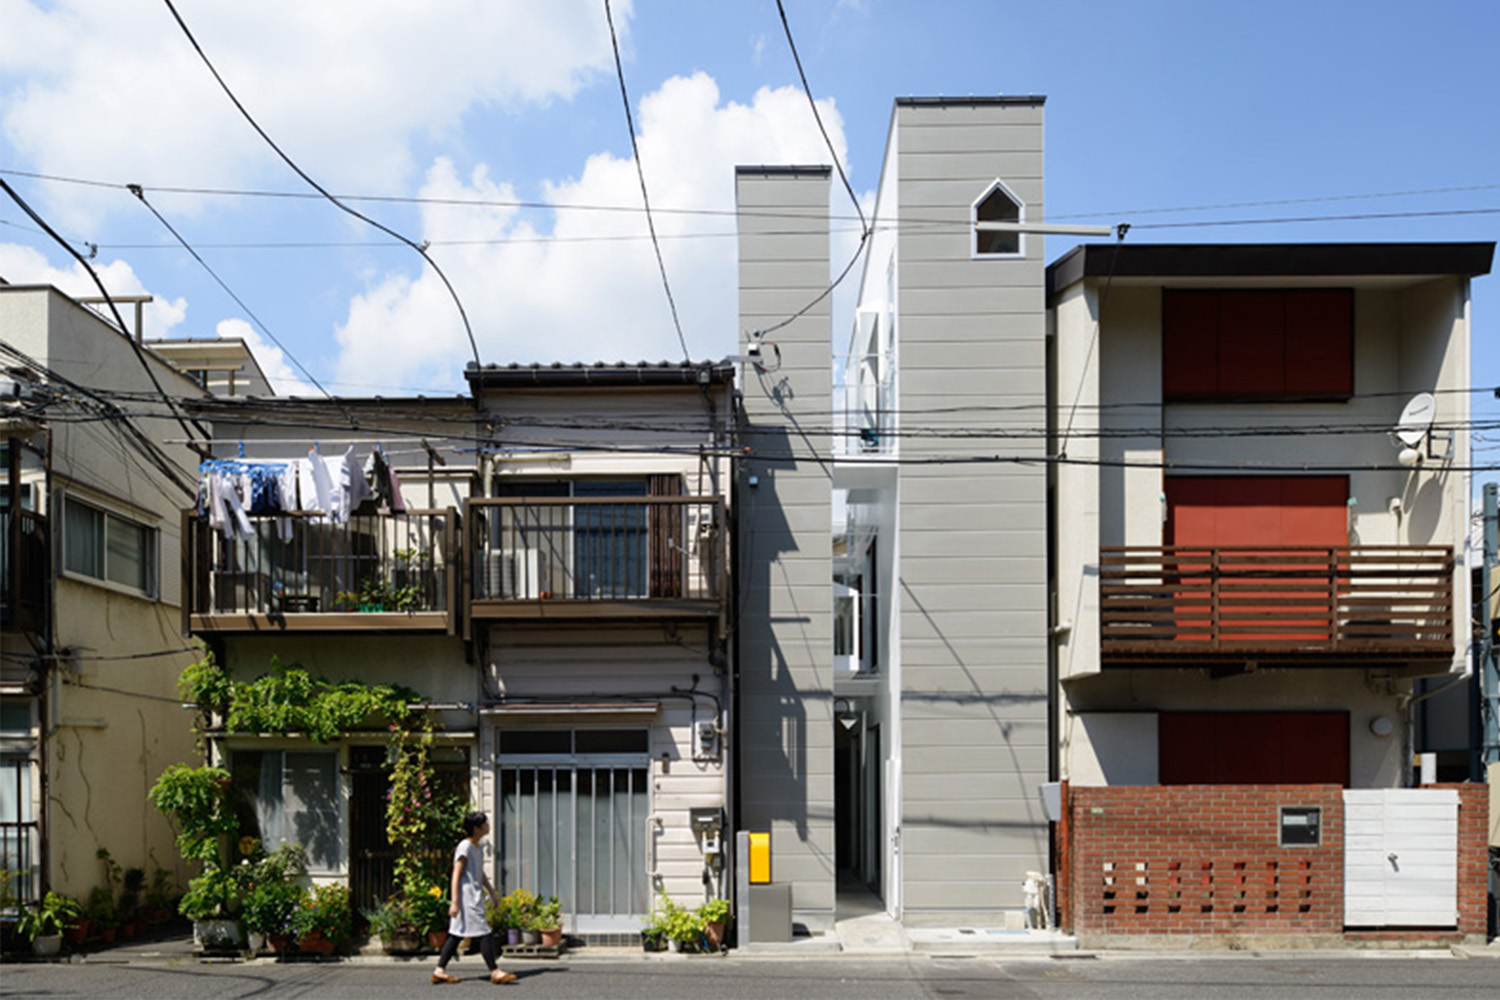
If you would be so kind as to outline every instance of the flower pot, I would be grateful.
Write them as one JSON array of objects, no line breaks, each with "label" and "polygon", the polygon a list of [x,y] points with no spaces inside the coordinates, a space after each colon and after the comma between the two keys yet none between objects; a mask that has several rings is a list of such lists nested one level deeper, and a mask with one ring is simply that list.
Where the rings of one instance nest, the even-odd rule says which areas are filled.
[{"label": "flower pot", "polygon": [[723,945],[726,928],[726,921],[714,921],[704,924],[703,936],[710,950],[719,950]]},{"label": "flower pot", "polygon": [[32,940],[32,953],[38,957],[56,957],[60,952],[63,938],[61,934],[51,934],[47,935],[40,935]]},{"label": "flower pot", "polygon": [[292,939],[290,935],[284,934],[270,934],[267,939],[271,950],[279,954],[283,954],[292,949]]},{"label": "flower pot", "polygon": [[66,927],[64,933],[65,938],[70,944],[75,945],[81,944],[86,938],[88,928],[86,922],[81,922]]},{"label": "flower pot", "polygon": [[525,945],[535,945],[540,944],[541,938],[541,931],[530,929],[522,929],[522,940]]},{"label": "flower pot", "polygon": [[243,944],[238,923],[233,920],[221,919],[195,920],[193,927],[195,946],[200,949],[237,949]]},{"label": "flower pot", "polygon": [[440,951],[446,942],[448,937],[448,931],[444,930],[428,931],[426,937],[429,948],[435,951]]},{"label": "flower pot", "polygon": [[119,930],[115,927],[101,927],[99,931],[99,936],[101,941],[106,944],[111,944],[115,942]]},{"label": "flower pot", "polygon": [[336,943],[326,937],[319,931],[311,931],[300,936],[297,943],[299,951],[310,954],[320,955],[325,957],[331,955],[335,949]]},{"label": "flower pot", "polygon": [[247,931],[247,942],[248,950],[253,954],[259,954],[266,948],[266,936],[264,933],[255,931]]},{"label": "flower pot", "polygon": [[511,927],[506,929],[505,933],[506,943],[509,945],[519,945],[522,941],[522,932],[520,928]]},{"label": "flower pot", "polygon": [[137,931],[133,922],[125,922],[120,925],[119,930],[119,937],[126,940],[132,939]]},{"label": "flower pot", "polygon": [[641,935],[642,941],[642,948],[644,952],[660,952],[663,948],[663,940],[660,934],[654,934],[649,932],[643,931]]},{"label": "flower pot", "polygon": [[540,930],[540,942],[543,947],[561,947],[563,932],[559,926],[558,928],[544,929]]},{"label": "flower pot", "polygon": [[393,931],[389,937],[382,939],[383,948],[387,954],[412,954],[420,951],[422,947],[422,938],[414,929],[404,928]]}]

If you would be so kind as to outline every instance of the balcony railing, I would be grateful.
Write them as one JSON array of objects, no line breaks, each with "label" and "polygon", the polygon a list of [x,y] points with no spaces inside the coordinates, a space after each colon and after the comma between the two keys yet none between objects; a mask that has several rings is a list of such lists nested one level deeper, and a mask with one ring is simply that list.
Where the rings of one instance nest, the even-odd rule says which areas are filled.
[{"label": "balcony railing", "polygon": [[1377,658],[1442,661],[1454,652],[1453,582],[1454,558],[1450,547],[1117,547],[1100,549],[1101,654],[1104,661],[1277,658],[1329,663]]},{"label": "balcony railing", "polygon": [[184,629],[195,632],[278,629],[344,630],[438,630],[454,633],[458,566],[449,555],[457,552],[459,518],[455,509],[355,515],[342,525],[317,515],[251,517],[251,537],[226,537],[189,511],[184,516]]},{"label": "balcony railing", "polygon": [[3,583],[3,597],[0,601],[0,624],[24,631],[39,630],[45,622],[46,602],[49,591],[47,562],[49,550],[48,518],[38,512],[21,509],[12,512],[3,519],[3,537],[0,541],[0,579]]},{"label": "balcony railing", "polygon": [[472,555],[471,618],[645,616],[717,614],[726,592],[727,545],[723,500],[715,497],[479,498],[469,501],[468,550]]}]

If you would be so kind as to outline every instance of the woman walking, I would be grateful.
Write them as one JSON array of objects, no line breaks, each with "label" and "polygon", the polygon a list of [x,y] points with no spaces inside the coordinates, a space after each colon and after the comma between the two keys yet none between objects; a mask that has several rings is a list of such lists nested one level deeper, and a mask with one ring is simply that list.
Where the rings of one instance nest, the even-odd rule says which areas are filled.
[{"label": "woman walking", "polygon": [[483,853],[480,842],[491,830],[484,812],[471,812],[465,818],[463,824],[465,838],[459,842],[454,851],[450,889],[451,893],[449,935],[440,952],[437,964],[430,981],[435,984],[455,983],[461,980],[448,974],[447,965],[455,957],[461,938],[479,938],[482,958],[490,971],[490,982],[496,984],[512,982],[518,977],[497,967],[495,957],[495,944],[485,917],[484,906],[485,895],[496,897],[495,890],[484,870]]}]

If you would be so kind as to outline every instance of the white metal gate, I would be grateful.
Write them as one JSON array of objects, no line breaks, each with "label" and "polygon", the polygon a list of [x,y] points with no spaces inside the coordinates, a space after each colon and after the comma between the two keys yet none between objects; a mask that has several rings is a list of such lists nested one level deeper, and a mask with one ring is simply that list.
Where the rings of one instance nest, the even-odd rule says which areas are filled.
[{"label": "white metal gate", "polygon": [[1454,927],[1457,922],[1457,879],[1458,793],[1451,789],[1361,789],[1344,791],[1345,845],[1344,873],[1345,925],[1352,927]]}]

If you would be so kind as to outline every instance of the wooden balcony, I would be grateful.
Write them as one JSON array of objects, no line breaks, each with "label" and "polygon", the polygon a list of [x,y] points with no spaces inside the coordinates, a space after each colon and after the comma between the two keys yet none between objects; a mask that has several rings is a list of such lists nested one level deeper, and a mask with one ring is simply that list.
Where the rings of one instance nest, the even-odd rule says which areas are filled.
[{"label": "wooden balcony", "polygon": [[727,537],[724,502],[718,497],[489,498],[469,500],[466,549],[470,554],[468,620],[477,621],[501,619],[549,620],[717,617],[724,609],[727,584]]},{"label": "wooden balcony", "polygon": [[319,514],[252,516],[250,537],[226,537],[190,510],[183,514],[183,626],[185,634],[280,632],[457,632],[457,616],[459,515],[454,509],[354,515],[340,525]]},{"label": "wooden balcony", "polygon": [[1443,663],[1454,655],[1453,552],[1449,547],[1359,546],[1331,548],[1307,547],[1271,548],[1116,547],[1100,549],[1100,598],[1101,660],[1105,666],[1148,662],[1183,665],[1231,661],[1347,665],[1384,661]]}]

